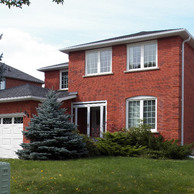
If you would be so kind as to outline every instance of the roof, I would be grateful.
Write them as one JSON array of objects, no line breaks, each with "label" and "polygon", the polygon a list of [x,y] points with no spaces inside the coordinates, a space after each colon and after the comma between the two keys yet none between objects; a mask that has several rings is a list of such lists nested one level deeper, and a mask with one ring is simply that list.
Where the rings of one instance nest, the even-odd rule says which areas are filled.
[{"label": "roof", "polygon": [[43,81],[32,76],[19,70],[12,67],[6,64],[0,62],[0,66],[2,66],[3,64],[4,68],[3,77],[5,77],[15,79],[28,81],[42,84],[44,83]]},{"label": "roof", "polygon": [[[15,86],[17,87],[10,88],[3,90],[0,91],[0,103],[7,102],[19,101],[30,100],[41,101],[46,99],[46,94],[47,96],[49,89],[45,88],[44,88],[30,84],[24,84],[26,85]],[[57,93],[58,97],[58,100],[61,101],[72,99],[77,97],[77,92],[72,92],[72,93],[65,91],[58,91]]]},{"label": "roof", "polygon": [[68,68],[68,62],[64,63],[48,66],[44,67],[38,69],[38,71],[44,72],[49,71],[58,70]]},{"label": "roof", "polygon": [[68,54],[69,52],[81,50],[92,49],[110,46],[121,44],[131,43],[135,42],[144,41],[161,38],[166,37],[176,36],[180,36],[184,39],[187,39],[190,35],[191,37],[191,39],[189,43],[194,49],[194,40],[193,36],[185,29],[183,28],[179,28],[177,29],[158,30],[156,31],[142,31],[137,33],[121,36],[116,37],[98,41],[82,44],[69,47],[62,49],[60,49],[60,51]]}]

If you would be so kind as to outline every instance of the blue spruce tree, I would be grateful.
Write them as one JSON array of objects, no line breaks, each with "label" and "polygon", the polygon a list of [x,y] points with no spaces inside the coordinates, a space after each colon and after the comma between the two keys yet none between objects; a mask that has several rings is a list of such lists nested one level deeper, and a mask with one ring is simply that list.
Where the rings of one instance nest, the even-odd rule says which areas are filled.
[{"label": "blue spruce tree", "polygon": [[30,140],[30,143],[22,143],[21,145],[23,149],[16,152],[20,159],[45,160],[58,160],[78,158],[82,157],[87,155],[87,149],[85,143],[82,142],[82,138],[77,132],[76,126],[70,122],[70,115],[65,114],[65,109],[60,109],[61,103],[57,102],[57,94],[53,91],[49,91],[47,98],[37,109],[37,115],[32,118],[30,122],[28,127],[26,127],[27,131],[22,132],[26,138]]}]

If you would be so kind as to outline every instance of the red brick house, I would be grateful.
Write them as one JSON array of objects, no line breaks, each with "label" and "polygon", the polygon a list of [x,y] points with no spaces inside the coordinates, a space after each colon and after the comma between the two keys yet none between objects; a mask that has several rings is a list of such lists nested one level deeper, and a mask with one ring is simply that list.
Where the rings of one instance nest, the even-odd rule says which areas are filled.
[{"label": "red brick house", "polygon": [[102,137],[104,131],[114,131],[138,125],[142,121],[152,126],[152,132],[163,135],[167,139],[179,139],[182,144],[194,142],[194,43],[194,39],[186,29],[176,29],[172,30],[152,31],[143,32],[74,46],[60,50],[69,55],[69,63],[55,65],[38,69],[45,72],[45,87],[56,90],[67,90],[71,93],[74,93],[77,97],[64,101],[64,105],[72,115],[72,121],[77,124],[80,132],[92,136],[98,136]]},{"label": "red brick house", "polygon": [[14,77],[6,77],[6,88],[0,92],[0,133],[0,153],[7,153],[0,157],[16,157],[14,154],[14,148],[22,142],[20,132],[20,139],[12,134],[18,134],[18,130],[7,130],[14,138],[7,138],[3,131],[6,131],[5,126],[14,126],[22,120],[23,124],[20,126],[25,129],[33,114],[36,114],[36,108],[41,101],[45,99],[48,89],[52,89],[58,91],[59,95],[59,100],[63,102],[63,107],[67,108],[68,112],[72,115],[72,121],[77,125],[80,132],[95,137],[95,136],[102,137],[104,132],[109,131],[116,131],[138,125],[141,122],[151,125],[153,134],[154,133],[163,135],[166,139],[179,139],[182,144],[194,142],[194,39],[186,29],[176,29],[172,30],[147,31],[74,46],[60,50],[69,55],[69,63],[58,64],[41,68],[38,70],[45,73],[45,88],[40,87],[42,83],[29,79],[21,79],[21,75]]},{"label": "red brick house", "polygon": [[[23,142],[27,142],[27,140],[23,137],[22,132],[28,124],[33,114],[36,114],[36,108],[40,102],[46,98],[46,94],[48,93],[48,89],[41,87],[44,82],[36,78],[5,64],[1,63],[0,64],[1,67],[3,65],[4,70],[3,74],[3,78],[0,84],[0,158],[17,158],[17,156],[14,152],[21,148],[20,145]],[[59,91],[58,94],[61,101],[65,100],[70,99],[76,95],[69,93],[66,91]]]}]

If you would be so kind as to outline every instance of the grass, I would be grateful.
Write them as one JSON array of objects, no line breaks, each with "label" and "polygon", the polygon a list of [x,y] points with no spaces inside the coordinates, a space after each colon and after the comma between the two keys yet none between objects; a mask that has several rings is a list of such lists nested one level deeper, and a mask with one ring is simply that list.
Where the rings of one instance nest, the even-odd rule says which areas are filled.
[{"label": "grass", "polygon": [[121,157],[101,157],[99,158],[95,158],[61,161],[28,161],[13,159],[5,160],[7,159],[0,160],[11,164],[11,194],[19,193],[20,194],[27,193],[38,194],[44,193],[48,194],[57,193],[61,194],[65,193],[69,194],[74,193],[107,193],[115,194],[120,193],[194,193],[194,160],[158,160],[137,158]]}]

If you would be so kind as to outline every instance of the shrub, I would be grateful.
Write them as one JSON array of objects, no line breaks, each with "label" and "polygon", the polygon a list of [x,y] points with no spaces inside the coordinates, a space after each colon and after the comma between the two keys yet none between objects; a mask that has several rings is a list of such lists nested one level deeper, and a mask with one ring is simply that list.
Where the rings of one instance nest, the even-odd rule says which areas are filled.
[{"label": "shrub", "polygon": [[104,138],[98,138],[98,141],[95,143],[98,150],[101,155],[121,156],[133,156],[140,155],[145,148],[145,146],[136,146],[130,145],[130,141],[129,134],[128,132],[119,132],[111,133],[107,132]]},{"label": "shrub", "polygon": [[182,145],[184,146],[179,145],[177,140],[173,141],[175,140],[169,140],[171,141],[167,141],[163,142],[162,147],[163,153],[166,158],[175,159],[183,159],[187,157],[187,156],[191,154],[192,150],[192,144],[186,145]]},{"label": "shrub", "polygon": [[86,135],[82,135],[84,134],[80,135],[83,137],[83,141],[86,145],[86,147],[88,151],[88,156],[92,157],[95,156],[99,156],[100,154],[99,149],[98,151],[96,144],[94,143],[98,140],[95,138],[89,137]]},{"label": "shrub", "polygon": [[149,126],[145,125],[141,125],[138,127],[129,128],[131,129],[112,133],[108,132],[104,133],[104,138],[86,138],[85,140],[90,156],[99,155],[122,156],[136,156],[140,155],[145,157],[154,158],[160,158],[179,159],[183,159],[187,157],[191,153],[192,149],[192,145],[186,145],[182,146],[178,144],[178,141],[170,140],[165,141],[162,135],[155,136],[151,131]]}]

